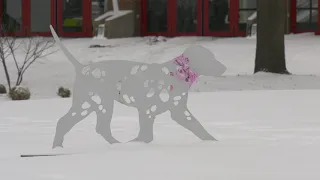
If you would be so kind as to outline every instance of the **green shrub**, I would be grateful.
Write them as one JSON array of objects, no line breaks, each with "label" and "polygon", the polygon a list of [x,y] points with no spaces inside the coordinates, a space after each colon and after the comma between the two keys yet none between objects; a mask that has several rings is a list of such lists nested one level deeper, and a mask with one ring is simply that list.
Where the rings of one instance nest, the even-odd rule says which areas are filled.
[{"label": "green shrub", "polygon": [[72,96],[71,95],[71,91],[68,89],[63,87],[59,87],[57,95],[58,94],[60,97],[65,98]]},{"label": "green shrub", "polygon": [[19,87],[13,87],[9,92],[9,97],[13,100],[26,100],[30,99],[31,94],[28,88],[21,87],[17,86]]},{"label": "green shrub", "polygon": [[6,87],[4,85],[0,84],[0,94],[6,94],[7,92]]}]

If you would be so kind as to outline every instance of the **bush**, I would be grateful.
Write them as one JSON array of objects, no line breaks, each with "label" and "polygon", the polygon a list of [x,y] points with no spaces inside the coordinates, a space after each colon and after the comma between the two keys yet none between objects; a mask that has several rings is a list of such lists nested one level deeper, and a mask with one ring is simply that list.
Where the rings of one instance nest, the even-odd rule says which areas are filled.
[{"label": "bush", "polygon": [[63,87],[59,87],[57,95],[58,94],[60,97],[65,98],[72,96],[71,95],[71,91],[68,89]]},{"label": "bush", "polygon": [[31,94],[28,88],[25,88],[17,86],[18,87],[13,87],[9,92],[9,97],[13,100],[26,100],[30,99]]},{"label": "bush", "polygon": [[4,85],[0,84],[0,94],[6,94],[7,92],[6,87]]}]

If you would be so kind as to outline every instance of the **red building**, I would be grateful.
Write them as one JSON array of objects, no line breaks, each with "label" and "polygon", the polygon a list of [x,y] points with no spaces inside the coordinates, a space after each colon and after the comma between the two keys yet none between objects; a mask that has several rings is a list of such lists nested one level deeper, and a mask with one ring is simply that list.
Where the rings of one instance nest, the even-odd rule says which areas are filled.
[{"label": "red building", "polygon": [[92,36],[92,0],[0,0],[0,5],[1,23],[9,33],[18,36],[32,36],[34,35],[51,36],[49,25],[51,24],[61,36],[77,37]]},{"label": "red building", "polygon": [[[186,35],[209,36],[242,36],[246,35],[247,25],[248,19],[255,16],[257,0],[160,0],[156,2],[152,0],[142,0],[142,35],[160,35],[173,36]],[[288,17],[287,22],[287,32],[297,33],[304,32],[315,32],[318,34],[320,30],[319,11],[320,0],[286,0],[287,4]],[[155,14],[162,14],[161,18]]]},{"label": "red building", "polygon": [[[246,35],[248,18],[253,17],[256,10],[256,0],[119,0],[120,9],[130,9],[134,10],[136,17],[137,35],[145,36],[150,35],[175,36],[242,36]],[[88,37],[92,36],[92,22],[94,17],[99,14],[103,13],[106,0],[0,0],[0,14],[2,14],[0,21],[13,35],[22,36],[40,35],[51,36],[48,25],[52,24],[60,36],[73,37]],[[315,32],[320,35],[319,9],[320,5],[319,0],[288,0],[288,15],[287,28],[288,32],[298,33],[303,32]]]}]

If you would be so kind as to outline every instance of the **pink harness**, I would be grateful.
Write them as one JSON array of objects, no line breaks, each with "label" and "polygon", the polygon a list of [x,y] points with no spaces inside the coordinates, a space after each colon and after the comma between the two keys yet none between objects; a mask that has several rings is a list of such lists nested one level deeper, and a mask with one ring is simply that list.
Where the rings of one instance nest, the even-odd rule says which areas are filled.
[{"label": "pink harness", "polygon": [[[190,83],[189,87],[193,86],[192,85],[197,79],[199,75],[195,72],[193,72],[190,68],[188,64],[190,60],[182,54],[182,55],[179,56],[173,59],[172,61],[179,66],[176,71],[175,74],[178,78],[185,81],[186,82]],[[173,86],[171,85],[170,89],[173,90]],[[174,75],[173,72],[172,75]]]}]

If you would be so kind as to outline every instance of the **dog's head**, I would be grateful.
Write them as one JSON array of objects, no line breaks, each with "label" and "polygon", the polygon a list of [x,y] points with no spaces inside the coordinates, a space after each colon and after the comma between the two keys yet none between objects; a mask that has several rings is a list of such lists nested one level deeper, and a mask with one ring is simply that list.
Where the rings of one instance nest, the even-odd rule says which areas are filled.
[{"label": "dog's head", "polygon": [[193,71],[194,71],[200,75],[209,76],[220,76],[226,71],[226,67],[216,59],[213,53],[209,50],[199,45],[192,45],[185,50],[183,54],[185,56],[190,60],[189,65]]}]

